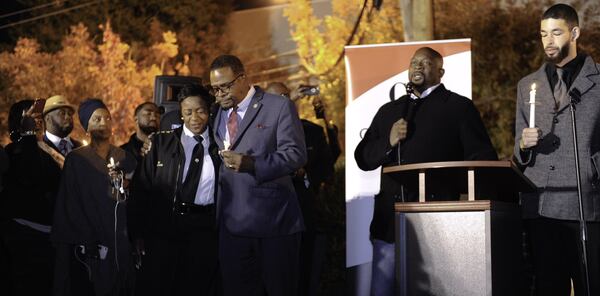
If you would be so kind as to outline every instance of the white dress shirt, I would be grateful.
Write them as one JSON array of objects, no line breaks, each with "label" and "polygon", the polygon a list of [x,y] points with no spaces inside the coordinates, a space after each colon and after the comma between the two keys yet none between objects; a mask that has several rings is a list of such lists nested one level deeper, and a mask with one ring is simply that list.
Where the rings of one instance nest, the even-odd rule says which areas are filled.
[{"label": "white dress shirt", "polygon": [[[203,139],[202,144],[204,150],[203,163],[199,184],[195,196],[194,203],[198,205],[208,205],[214,203],[214,197],[215,175],[214,166],[208,150],[210,142],[208,128],[206,128],[202,135]],[[192,157],[193,150],[197,142],[192,132],[183,124],[183,132],[181,138],[181,143],[184,149],[185,157],[185,161],[183,173],[182,184],[185,180]]]},{"label": "white dress shirt", "polygon": [[58,150],[60,141],[64,139],[67,143],[69,147],[69,151],[73,149],[74,146],[69,136],[65,137],[66,138],[61,138],[53,134],[46,130],[45,132],[46,138],[52,142],[54,146],[55,146]]},{"label": "white dress shirt", "polygon": [[441,85],[441,83],[435,85],[430,87],[423,92],[420,97],[415,96],[417,95],[412,94],[410,95],[411,99],[415,99],[424,98],[431,94],[435,89]]}]

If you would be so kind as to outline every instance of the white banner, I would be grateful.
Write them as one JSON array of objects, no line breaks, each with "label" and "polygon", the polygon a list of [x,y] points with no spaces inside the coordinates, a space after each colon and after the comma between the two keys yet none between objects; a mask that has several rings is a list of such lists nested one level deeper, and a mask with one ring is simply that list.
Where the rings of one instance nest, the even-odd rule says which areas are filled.
[{"label": "white banner", "polygon": [[[442,80],[447,89],[471,99],[471,44],[470,39],[436,41],[352,46],[345,47],[345,58],[347,89],[346,124],[346,198],[346,266],[349,267],[366,263],[372,261],[372,248],[369,239],[369,228],[373,213],[373,197],[379,192],[381,168],[367,172],[360,170],[357,165],[354,158],[354,151],[379,108],[384,104],[390,101],[389,92],[392,86],[398,82],[408,83],[408,67],[412,56],[417,49],[426,46],[433,48],[443,56],[445,73]],[[396,98],[405,94],[405,88],[400,84],[396,89]]]}]

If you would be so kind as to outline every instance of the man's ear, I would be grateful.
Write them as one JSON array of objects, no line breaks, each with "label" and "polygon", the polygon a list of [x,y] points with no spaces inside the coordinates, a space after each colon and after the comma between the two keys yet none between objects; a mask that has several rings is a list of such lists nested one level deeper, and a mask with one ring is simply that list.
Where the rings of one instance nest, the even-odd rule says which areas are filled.
[{"label": "man's ear", "polygon": [[575,41],[579,38],[580,34],[580,28],[577,26],[575,26],[571,31],[571,41]]},{"label": "man's ear", "polygon": [[445,69],[441,68],[439,69],[440,73],[440,78],[444,76],[443,75],[445,74]]}]

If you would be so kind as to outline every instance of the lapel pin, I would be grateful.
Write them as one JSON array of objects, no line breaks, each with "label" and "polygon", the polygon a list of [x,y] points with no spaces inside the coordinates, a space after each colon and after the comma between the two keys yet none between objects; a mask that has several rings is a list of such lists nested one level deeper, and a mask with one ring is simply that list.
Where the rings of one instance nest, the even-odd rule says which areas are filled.
[{"label": "lapel pin", "polygon": [[199,159],[197,158],[195,158],[195,162],[198,163],[199,161]]},{"label": "lapel pin", "polygon": [[257,108],[258,106],[258,105],[256,102],[253,106],[253,108]]}]

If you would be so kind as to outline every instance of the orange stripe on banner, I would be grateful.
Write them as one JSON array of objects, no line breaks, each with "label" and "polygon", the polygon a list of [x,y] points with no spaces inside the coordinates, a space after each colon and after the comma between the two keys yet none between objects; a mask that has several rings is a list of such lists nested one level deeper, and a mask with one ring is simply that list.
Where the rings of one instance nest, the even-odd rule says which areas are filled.
[{"label": "orange stripe on banner", "polygon": [[470,51],[470,40],[459,42],[455,41],[441,42],[437,41],[427,42],[358,46],[345,47],[346,63],[346,71],[350,89],[347,95],[347,103],[354,100],[373,87],[395,75],[407,70],[412,56],[417,49],[427,46],[432,48],[445,57],[459,53]]}]

